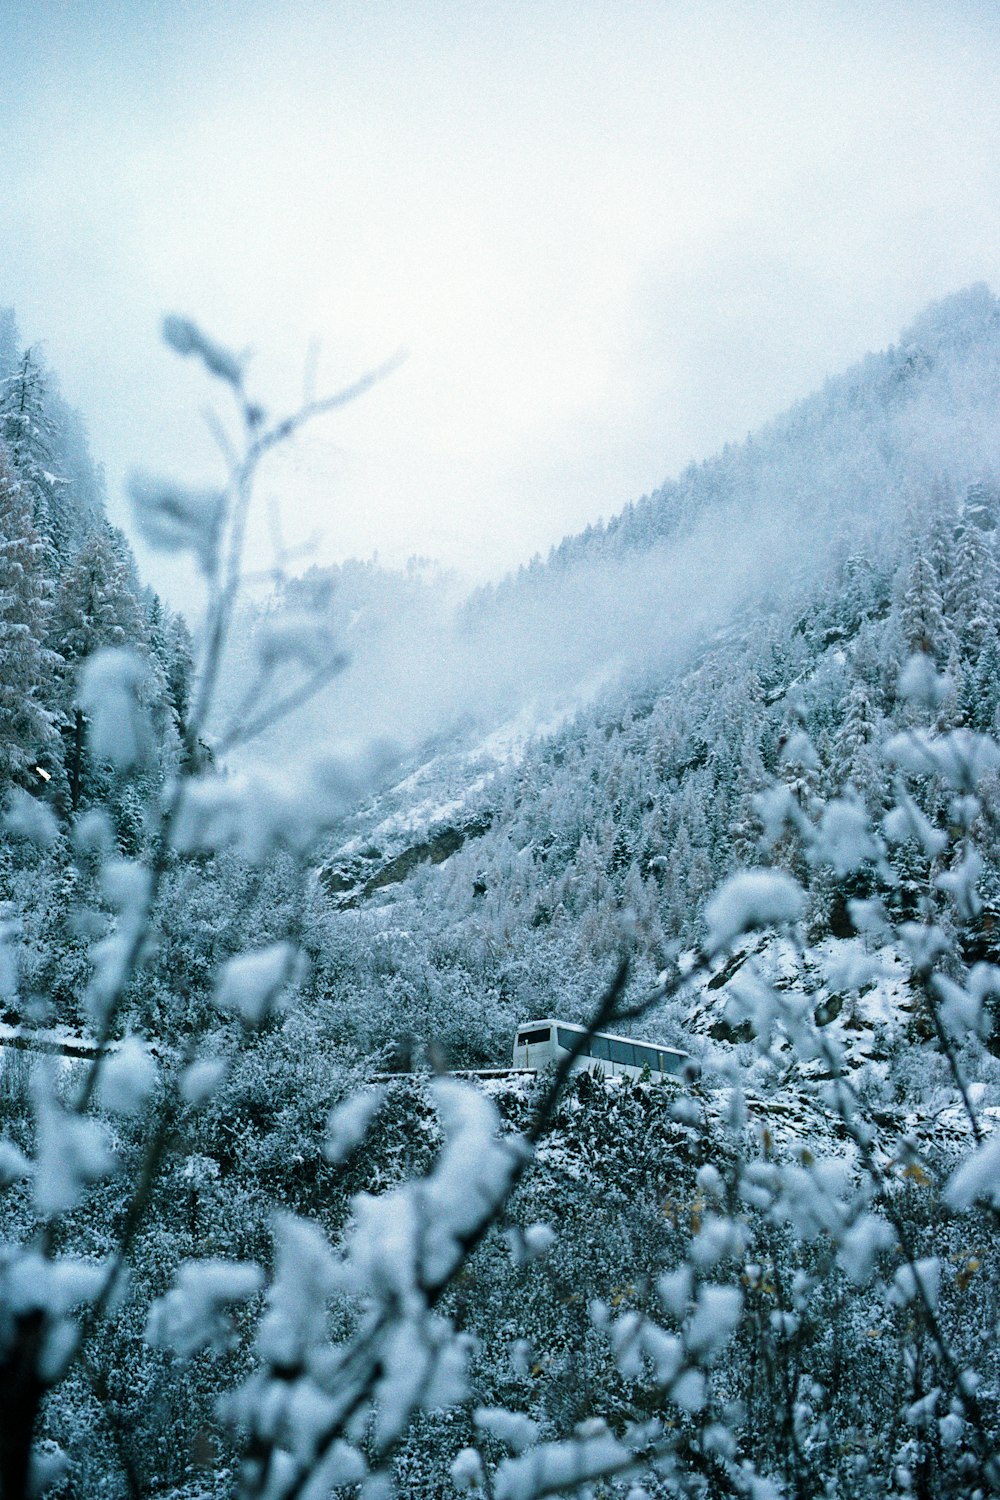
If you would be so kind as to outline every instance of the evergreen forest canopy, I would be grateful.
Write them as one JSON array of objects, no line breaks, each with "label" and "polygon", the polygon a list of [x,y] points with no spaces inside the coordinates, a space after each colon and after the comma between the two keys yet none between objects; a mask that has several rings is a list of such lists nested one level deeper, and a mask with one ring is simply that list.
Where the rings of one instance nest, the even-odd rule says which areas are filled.
[{"label": "evergreen forest canopy", "polygon": [[[4,668],[0,688],[0,779],[46,798],[63,816],[109,798],[112,788],[86,750],[77,680],[82,663],[100,649],[129,645],[141,653],[145,678],[143,691],[154,711],[159,775],[176,756],[190,686],[191,648],[183,618],[163,608],[155,594],[140,583],[128,541],[105,517],[103,476],[91,459],[82,420],[62,399],[38,349],[20,349],[13,310],[0,310],[0,613]],[[115,810],[124,834],[130,807],[121,804]],[[141,804],[132,798],[132,817]]]},{"label": "evergreen forest canopy", "polygon": [[[354,562],[280,582],[266,602],[243,599],[233,547],[260,461],[302,417],[274,421],[247,392],[242,364],[183,319],[167,319],[167,343],[202,362],[232,399],[241,444],[224,485],[196,492],[146,477],[132,487],[137,524],[149,541],[189,553],[208,581],[209,608],[197,642],[138,580],[126,539],[106,522],[100,474],[37,351],[20,349],[12,315],[0,320],[0,782],[6,808],[0,867],[0,1411],[0,1494],[323,1496],[554,1495],[959,1496],[1000,1491],[1000,1373],[996,1354],[1000,962],[1000,535],[1000,304],[980,286],[929,309],[899,340],[744,442],[457,606],[449,582],[420,564],[401,574]],[[462,1084],[435,1071],[505,1065],[518,1023],[551,1015],[657,1039],[694,1054],[701,1079],[604,1083],[585,1074]]]}]

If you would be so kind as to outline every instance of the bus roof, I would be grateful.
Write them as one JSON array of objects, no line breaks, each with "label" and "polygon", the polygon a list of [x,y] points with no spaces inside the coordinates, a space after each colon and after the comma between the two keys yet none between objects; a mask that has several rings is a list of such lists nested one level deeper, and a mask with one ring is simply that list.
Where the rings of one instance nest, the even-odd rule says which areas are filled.
[{"label": "bus roof", "polygon": [[[657,1050],[683,1056],[689,1056],[683,1050],[666,1044],[632,1036],[600,1030],[593,1035],[617,1041],[652,1047]],[[534,1028],[557,1026],[580,1033],[588,1030],[584,1025],[550,1017],[520,1023],[517,1028],[517,1033]]]}]

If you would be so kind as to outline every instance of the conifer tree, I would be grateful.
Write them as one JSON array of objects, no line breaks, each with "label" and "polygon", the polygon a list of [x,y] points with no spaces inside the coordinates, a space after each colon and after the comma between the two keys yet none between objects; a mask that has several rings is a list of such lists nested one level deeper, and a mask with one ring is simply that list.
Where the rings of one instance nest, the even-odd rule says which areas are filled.
[{"label": "conifer tree", "polygon": [[835,772],[840,788],[853,787],[869,804],[882,782],[881,729],[868,685],[863,678],[856,678],[848,694],[844,718],[835,742]]},{"label": "conifer tree", "polygon": [[734,783],[732,794],[732,812],[730,818],[730,834],[733,859],[739,863],[754,864],[758,856],[760,832],[760,822],[754,807],[754,797],[767,783],[759,737],[759,723],[750,722],[744,732],[739,757],[739,778]]},{"label": "conifer tree", "polygon": [[72,807],[79,806],[84,768],[84,717],[74,694],[79,665],[99,648],[141,644],[145,631],[145,622],[127,562],[115,544],[111,528],[103,524],[93,532],[63,574],[56,596],[50,640],[64,664],[61,673],[61,706],[67,738],[66,764]]},{"label": "conifer tree", "polygon": [[190,708],[193,674],[193,642],[183,617],[164,609],[158,596],[152,594],[148,603],[148,635],[150,652],[162,678],[165,697],[178,732],[182,735]]},{"label": "conifer tree", "polygon": [[0,312],[0,381],[5,380],[14,373],[19,357],[20,344],[14,310],[9,307],[1,307]]},{"label": "conifer tree", "polygon": [[966,497],[964,509],[967,521],[985,532],[994,532],[1000,522],[1000,496],[994,488],[981,481],[970,485]]},{"label": "conifer tree", "polygon": [[[955,553],[956,503],[953,496],[940,485],[933,489],[930,503],[933,508],[929,526],[926,533],[926,543],[922,549],[932,568],[940,589],[945,589],[954,567]],[[919,537],[923,528],[915,525],[913,535]]]},{"label": "conifer tree", "polygon": [[919,552],[910,569],[902,594],[900,613],[900,628],[904,654],[924,653],[932,657],[940,667],[947,660],[954,639],[953,632],[945,617],[944,604],[933,569],[925,556]]},{"label": "conifer tree", "polygon": [[69,528],[64,495],[65,481],[55,472],[58,435],[48,407],[48,377],[36,353],[29,348],[21,356],[14,371],[0,382],[0,439],[5,445],[14,474],[24,487],[30,501],[34,526],[48,547],[52,571],[58,571],[61,558],[66,554]]},{"label": "conifer tree", "polygon": [[46,577],[44,544],[33,524],[30,500],[24,487],[15,479],[0,447],[0,785],[14,781],[36,788],[47,779],[35,769],[40,763],[49,778],[53,773],[52,762],[58,737],[53,706],[56,695],[55,671],[59,658],[44,645],[50,614],[50,586]]},{"label": "conifer tree", "polygon": [[981,732],[994,733],[997,727],[996,717],[1000,701],[1000,636],[994,632],[985,642],[975,665],[971,679],[969,722],[971,727]]},{"label": "conifer tree", "polygon": [[946,600],[950,623],[961,641],[963,654],[976,659],[986,642],[997,631],[997,599],[998,575],[996,563],[987,533],[978,524],[966,518],[961,526],[956,545],[954,569],[948,585]]}]

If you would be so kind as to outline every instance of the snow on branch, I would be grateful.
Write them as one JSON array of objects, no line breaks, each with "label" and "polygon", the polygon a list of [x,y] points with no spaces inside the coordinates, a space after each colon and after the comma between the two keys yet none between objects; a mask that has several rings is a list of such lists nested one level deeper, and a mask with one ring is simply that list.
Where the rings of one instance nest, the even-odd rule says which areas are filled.
[{"label": "snow on branch", "polygon": [[717,954],[728,948],[740,937],[752,931],[767,927],[794,923],[800,919],[805,909],[805,897],[801,887],[790,875],[776,870],[748,870],[732,876],[721,885],[704,909],[708,931],[705,948],[711,954]]},{"label": "snow on branch", "polygon": [[200,359],[209,373],[238,390],[242,386],[243,372],[243,362],[223,346],[210,338],[190,319],[177,315],[169,315],[164,318],[162,327],[164,340],[174,351],[183,356],[193,356]]},{"label": "snow on branch", "polygon": [[224,492],[206,488],[196,489],[180,485],[175,481],[139,472],[129,480],[129,492],[136,526],[143,539],[154,549],[170,552],[188,551],[194,554],[203,573],[210,577],[215,570],[226,505]]}]

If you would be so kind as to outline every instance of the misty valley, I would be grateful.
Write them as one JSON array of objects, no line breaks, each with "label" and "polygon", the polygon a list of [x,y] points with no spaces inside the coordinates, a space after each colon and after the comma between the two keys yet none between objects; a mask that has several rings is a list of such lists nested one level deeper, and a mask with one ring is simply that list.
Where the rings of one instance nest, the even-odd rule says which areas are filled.
[{"label": "misty valley", "polygon": [[47,362],[0,313],[0,1499],[326,1500],[728,1497],[851,1500],[988,1496],[1000,1483],[1000,302],[981,284],[932,305],[898,338],[768,424],[502,579],[470,591],[432,562],[247,567],[240,547],[274,455],[388,373],[284,415],[263,409],[245,361],[181,316],[165,320],[166,351],[210,377],[227,433],[217,482],[198,488],[143,472],[131,482],[133,536],[191,567],[193,606],[179,613],[142,581],[128,537],[108,520],[103,473]]}]

